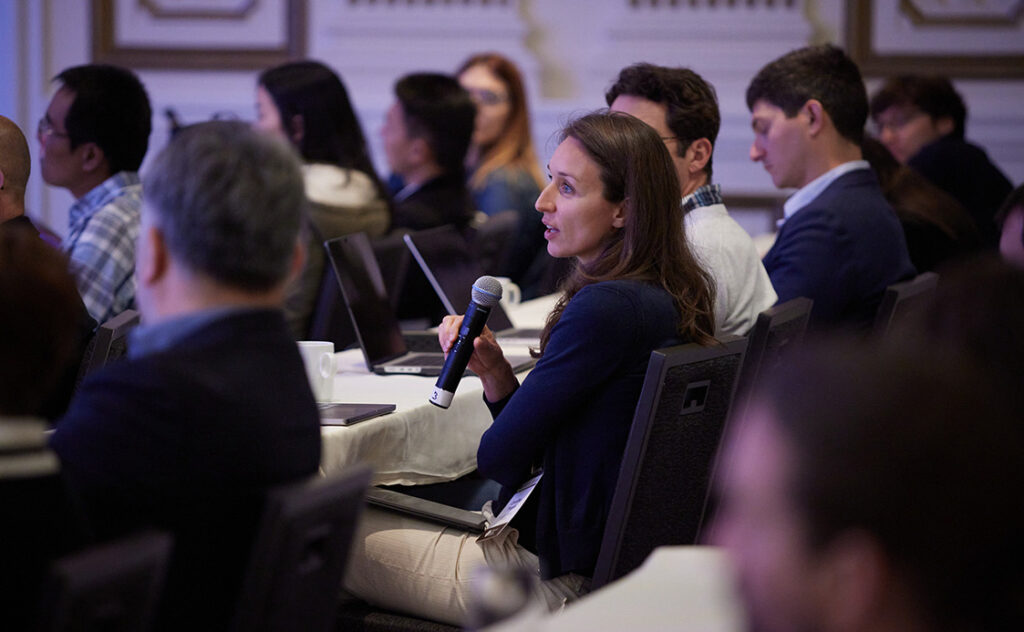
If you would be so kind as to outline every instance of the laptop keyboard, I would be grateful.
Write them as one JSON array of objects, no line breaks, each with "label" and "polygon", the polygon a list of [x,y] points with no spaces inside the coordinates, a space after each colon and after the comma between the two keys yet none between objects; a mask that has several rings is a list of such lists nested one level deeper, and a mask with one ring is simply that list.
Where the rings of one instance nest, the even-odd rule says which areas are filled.
[{"label": "laptop keyboard", "polygon": [[435,353],[440,352],[440,345],[438,341],[438,336],[436,332],[403,332],[403,340],[406,346],[408,352],[418,352]]},{"label": "laptop keyboard", "polygon": [[443,355],[439,354],[414,354],[399,360],[389,363],[389,366],[412,366],[439,367],[443,366],[445,359]]}]

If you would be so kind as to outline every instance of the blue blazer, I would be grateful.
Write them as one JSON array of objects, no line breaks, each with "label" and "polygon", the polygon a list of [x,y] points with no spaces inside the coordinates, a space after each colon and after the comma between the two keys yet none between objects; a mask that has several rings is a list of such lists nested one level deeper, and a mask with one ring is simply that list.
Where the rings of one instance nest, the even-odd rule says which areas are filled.
[{"label": "blue blazer", "polygon": [[913,277],[915,270],[910,260],[903,231],[896,215],[884,197],[874,172],[866,169],[858,169],[840,176],[815,199],[786,220],[779,232],[775,243],[763,260],[780,303],[802,295],[814,301],[811,317],[811,327],[819,328],[840,325],[866,330],[872,323],[886,286]]},{"label": "blue blazer", "polygon": [[69,484],[83,502],[86,515],[101,538],[112,538],[147,526],[168,531],[176,538],[158,627],[162,629],[226,629],[234,607],[268,487],[316,474],[320,457],[319,416],[296,345],[290,336],[280,310],[254,310],[231,314],[207,324],[174,348],[110,364],[84,381],[50,439]]}]

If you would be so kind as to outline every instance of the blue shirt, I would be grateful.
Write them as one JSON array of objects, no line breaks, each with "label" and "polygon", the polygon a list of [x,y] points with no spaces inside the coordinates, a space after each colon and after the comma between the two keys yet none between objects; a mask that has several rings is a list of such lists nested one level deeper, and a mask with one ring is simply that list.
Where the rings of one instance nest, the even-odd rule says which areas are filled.
[{"label": "blue shirt", "polygon": [[69,210],[69,231],[62,245],[62,250],[69,255],[71,268],[87,311],[100,324],[133,306],[135,290],[135,245],[138,238],[142,191],[138,173],[123,171],[112,176],[77,200]]},{"label": "blue shirt", "polygon": [[243,307],[220,307],[190,313],[150,325],[142,324],[132,330],[129,334],[128,356],[134,359],[170,349],[189,336],[217,320],[241,313],[250,309]]}]

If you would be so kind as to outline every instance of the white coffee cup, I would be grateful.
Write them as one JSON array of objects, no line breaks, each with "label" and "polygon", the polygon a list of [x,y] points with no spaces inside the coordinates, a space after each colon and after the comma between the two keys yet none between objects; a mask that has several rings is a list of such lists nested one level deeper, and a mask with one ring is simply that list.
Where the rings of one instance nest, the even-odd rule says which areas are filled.
[{"label": "white coffee cup", "polygon": [[502,295],[501,302],[504,308],[517,305],[521,302],[521,288],[508,277],[495,277],[501,285],[502,289]]},{"label": "white coffee cup", "polygon": [[336,365],[334,353],[334,343],[327,341],[298,341],[297,344],[301,355],[314,397],[317,402],[331,402],[333,397],[333,386],[336,369]]}]

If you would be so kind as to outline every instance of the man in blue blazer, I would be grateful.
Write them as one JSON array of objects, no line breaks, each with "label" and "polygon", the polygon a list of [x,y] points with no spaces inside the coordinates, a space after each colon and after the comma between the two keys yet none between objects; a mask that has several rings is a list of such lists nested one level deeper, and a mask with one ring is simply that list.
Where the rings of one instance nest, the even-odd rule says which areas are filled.
[{"label": "man in blue blazer", "polygon": [[795,50],[764,66],[748,86],[746,97],[755,138],[750,151],[751,160],[762,162],[776,187],[799,189],[784,205],[784,219],[773,247],[763,260],[780,302],[803,295],[814,300],[810,326],[818,328],[841,326],[864,330],[871,324],[886,286],[915,275],[898,218],[883,196],[876,177],[862,157],[860,146],[868,111],[866,91],[858,67],[839,49],[829,45]]},{"label": "man in blue blazer", "polygon": [[181,131],[146,171],[139,244],[136,250],[137,302],[144,323],[131,333],[128,359],[109,365],[84,381],[50,440],[73,491],[77,492],[99,539],[117,537],[141,528],[159,528],[173,533],[175,544],[158,620],[160,629],[226,629],[231,618],[266,493],[271,486],[316,474],[320,455],[319,416],[296,345],[290,337],[281,308],[286,282],[300,269],[304,255],[298,237],[305,196],[299,163],[287,147],[236,122],[211,122]]}]

